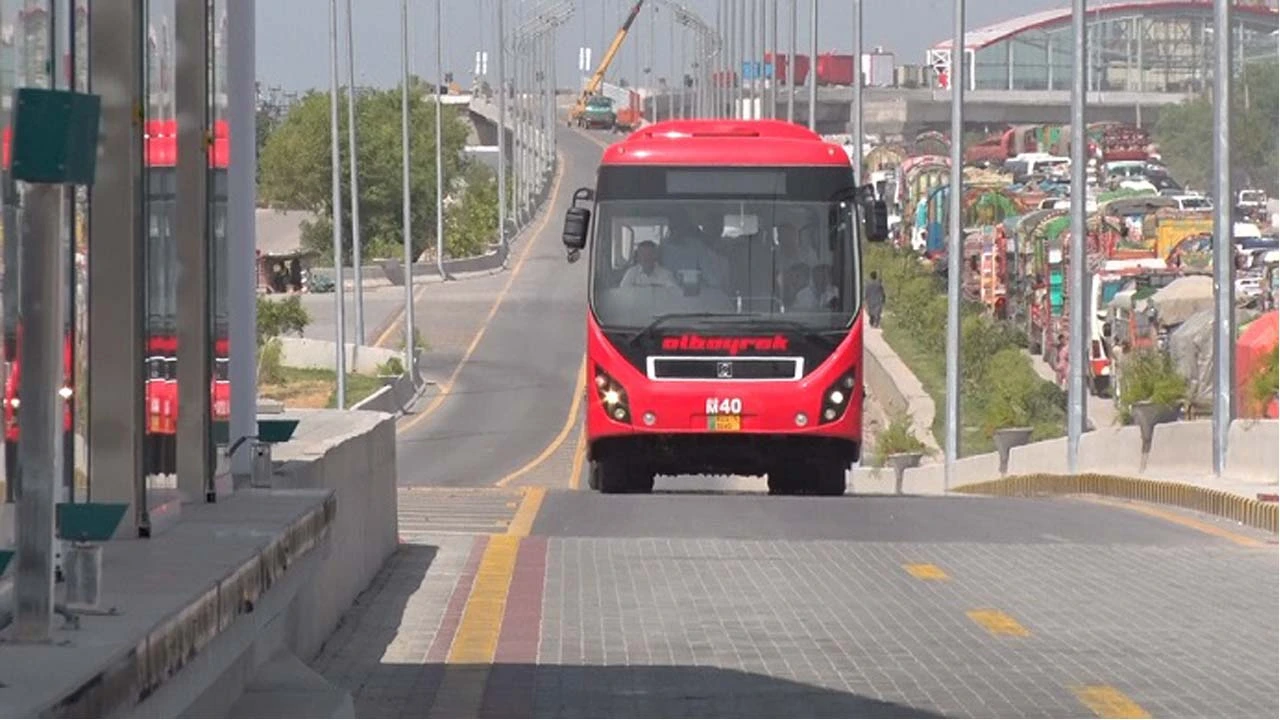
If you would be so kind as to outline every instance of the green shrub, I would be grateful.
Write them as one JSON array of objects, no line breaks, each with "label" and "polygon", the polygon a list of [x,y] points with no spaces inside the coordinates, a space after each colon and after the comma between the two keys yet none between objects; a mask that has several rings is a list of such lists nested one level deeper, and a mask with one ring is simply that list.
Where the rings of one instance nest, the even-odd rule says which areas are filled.
[{"label": "green shrub", "polygon": [[286,379],[283,363],[283,347],[278,338],[270,338],[259,346],[257,353],[257,375],[259,383],[274,384],[283,384]]},{"label": "green shrub", "polygon": [[272,300],[258,295],[256,318],[256,338],[258,347],[263,347],[267,340],[291,333],[301,334],[310,322],[310,316],[297,295],[291,295],[279,300]]},{"label": "green shrub", "polygon": [[1121,384],[1120,402],[1121,418],[1126,424],[1131,422],[1131,410],[1134,403],[1147,401],[1163,405],[1180,405],[1186,396],[1187,381],[1175,368],[1170,357],[1159,350],[1144,348],[1130,354],[1121,361]]},{"label": "green shrub", "polygon": [[1265,415],[1267,407],[1280,391],[1280,346],[1276,346],[1264,356],[1261,362],[1247,382],[1246,389],[1246,400],[1249,404],[1247,411],[1252,414],[1259,416]]},{"label": "green shrub", "polygon": [[403,361],[398,357],[393,356],[386,361],[380,364],[377,368],[377,374],[380,376],[396,376],[403,375],[405,371]]},{"label": "green shrub", "polygon": [[915,436],[912,426],[912,419],[906,412],[899,410],[890,412],[889,423],[876,437],[875,448],[872,459],[874,467],[883,467],[889,456],[894,454],[919,452],[928,454],[929,450],[925,444]]}]

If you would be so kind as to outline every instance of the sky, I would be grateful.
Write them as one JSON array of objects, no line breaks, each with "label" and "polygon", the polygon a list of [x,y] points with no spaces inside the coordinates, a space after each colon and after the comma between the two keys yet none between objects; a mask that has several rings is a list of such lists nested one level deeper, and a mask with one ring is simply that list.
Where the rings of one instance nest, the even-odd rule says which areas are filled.
[{"label": "sky", "polygon": [[[257,0],[257,78],[265,85],[296,91],[329,88],[329,3],[324,0]],[[896,55],[897,64],[924,64],[926,48],[951,36],[954,0],[863,0],[864,49],[880,46]],[[354,24],[356,85],[397,86],[400,75],[400,0],[344,0],[339,0],[341,77],[346,78],[345,11],[347,1],[357,10]],[[556,31],[557,85],[577,86],[578,47],[591,46],[593,64],[598,63],[634,0],[559,0],[572,8],[572,16]],[[462,86],[470,86],[476,50],[490,50],[489,75],[495,76],[496,0],[442,0],[444,66]],[[609,81],[636,76],[638,48],[646,60],[654,46],[654,71],[661,77],[671,77],[673,45],[679,51],[679,33],[673,32],[670,13],[656,2],[649,1],[609,72]],[[411,73],[431,78],[436,68],[436,0],[410,0]],[[851,51],[852,2],[848,0],[818,0],[818,52]],[[968,0],[965,26],[971,29],[1045,9],[1069,6],[1068,0]],[[796,0],[799,18],[798,52],[808,53],[810,0]],[[509,33],[519,13],[557,0],[506,0]],[[716,0],[682,0],[686,6],[699,13],[707,25],[715,27]],[[781,51],[786,52],[790,0],[778,0]],[[743,7],[754,0],[735,0]]]}]

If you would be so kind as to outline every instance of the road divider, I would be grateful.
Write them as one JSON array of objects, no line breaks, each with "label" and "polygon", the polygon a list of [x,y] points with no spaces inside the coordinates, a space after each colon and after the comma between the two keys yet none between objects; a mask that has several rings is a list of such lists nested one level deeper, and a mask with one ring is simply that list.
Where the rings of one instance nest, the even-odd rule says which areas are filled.
[{"label": "road divider", "polygon": [[1065,495],[1095,495],[1168,505],[1217,516],[1272,533],[1277,533],[1277,505],[1228,491],[1179,482],[1130,478],[1098,474],[1066,475],[1037,474],[1008,477],[956,487],[954,492],[968,494],[1006,496]]}]

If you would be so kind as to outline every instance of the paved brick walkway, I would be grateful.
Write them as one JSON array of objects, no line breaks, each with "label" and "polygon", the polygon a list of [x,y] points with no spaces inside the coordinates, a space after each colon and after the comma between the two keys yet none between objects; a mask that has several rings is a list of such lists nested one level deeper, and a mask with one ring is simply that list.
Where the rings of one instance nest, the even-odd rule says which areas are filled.
[{"label": "paved brick walkway", "polygon": [[[922,542],[876,542],[851,532],[848,540],[786,539],[796,522],[773,498],[698,498],[714,516],[682,537],[611,537],[594,525],[575,528],[547,505],[533,536],[420,535],[394,558],[315,663],[320,672],[354,692],[360,716],[602,717],[725,716],[913,716],[1068,717],[1117,715],[1275,717],[1277,710],[1277,565],[1274,547],[1250,548],[1183,530],[1136,513],[1068,501],[999,501],[1047,508],[1043,531],[1014,543],[1012,529],[971,541],[944,541],[960,529],[980,537],[984,499],[937,499],[913,508],[911,499],[876,499],[909,526],[936,526],[936,508],[971,517],[934,538],[921,530]],[[1053,533],[1052,519],[1077,512],[1133,527],[1089,541],[1080,538],[1089,519]],[[715,537],[733,512],[765,529],[759,539]],[[633,499],[590,497],[632,517],[616,527],[623,536],[644,522]],[[546,496],[552,506],[580,494],[561,491]],[[814,503],[819,515],[839,516],[829,503]]]}]

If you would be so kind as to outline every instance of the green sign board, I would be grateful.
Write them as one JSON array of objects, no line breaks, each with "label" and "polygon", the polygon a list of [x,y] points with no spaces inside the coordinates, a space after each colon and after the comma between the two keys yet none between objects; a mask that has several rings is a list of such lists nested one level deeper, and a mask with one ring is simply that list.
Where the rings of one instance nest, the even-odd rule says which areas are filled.
[{"label": "green sign board", "polygon": [[96,95],[60,90],[49,90],[34,88],[18,88],[14,94],[14,115],[11,154],[11,169],[14,179],[30,183],[62,185],[92,185],[95,174],[100,112],[100,98]]}]

